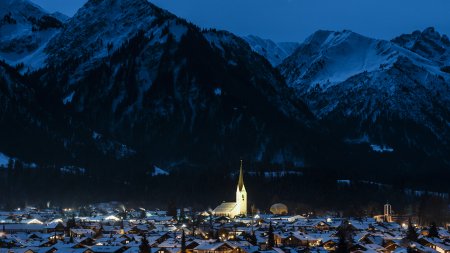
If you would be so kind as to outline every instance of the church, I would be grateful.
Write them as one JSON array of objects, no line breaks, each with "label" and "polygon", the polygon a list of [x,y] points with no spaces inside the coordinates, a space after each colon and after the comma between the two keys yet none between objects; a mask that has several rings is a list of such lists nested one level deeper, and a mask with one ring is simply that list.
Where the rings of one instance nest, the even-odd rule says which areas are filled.
[{"label": "church", "polygon": [[247,215],[247,193],[244,184],[242,159],[241,162],[238,182],[236,192],[236,202],[224,202],[218,206],[213,210],[213,214],[217,216],[225,216],[233,218],[233,217],[241,215]]}]

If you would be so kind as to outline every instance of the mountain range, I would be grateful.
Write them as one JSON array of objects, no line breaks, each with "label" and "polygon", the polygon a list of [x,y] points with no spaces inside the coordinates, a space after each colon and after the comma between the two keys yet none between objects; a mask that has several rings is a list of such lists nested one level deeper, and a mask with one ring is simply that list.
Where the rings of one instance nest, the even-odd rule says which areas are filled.
[{"label": "mountain range", "polygon": [[25,161],[44,165],[55,164],[59,166],[75,165],[97,174],[113,167],[114,171],[147,170],[154,164],[167,168],[232,168],[241,157],[255,166],[314,168],[388,180],[393,173],[400,177],[407,173],[418,179],[429,173],[450,174],[450,46],[449,39],[432,28],[402,35],[389,41],[370,38],[350,31],[317,31],[303,42],[279,43],[253,36],[240,37],[226,31],[203,29],[144,0],[90,0],[70,18],[58,13],[50,13],[26,0],[8,0],[0,5],[0,92],[0,107],[1,153]]}]

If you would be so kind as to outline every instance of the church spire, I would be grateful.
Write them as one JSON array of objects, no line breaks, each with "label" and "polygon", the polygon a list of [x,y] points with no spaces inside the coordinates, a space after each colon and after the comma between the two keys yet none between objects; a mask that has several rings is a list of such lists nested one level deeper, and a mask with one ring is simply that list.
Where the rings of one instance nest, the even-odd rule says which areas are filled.
[{"label": "church spire", "polygon": [[238,183],[238,190],[241,191],[242,191],[243,186],[244,188],[243,172],[243,162],[241,159],[240,171]]}]

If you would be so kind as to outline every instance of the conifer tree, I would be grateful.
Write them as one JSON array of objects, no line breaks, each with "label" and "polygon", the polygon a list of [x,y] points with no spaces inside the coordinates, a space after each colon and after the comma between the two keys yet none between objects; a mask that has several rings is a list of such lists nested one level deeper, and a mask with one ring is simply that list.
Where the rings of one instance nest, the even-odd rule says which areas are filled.
[{"label": "conifer tree", "polygon": [[68,219],[66,226],[66,231],[68,232],[65,232],[69,235],[71,235],[71,231],[70,231],[73,227],[74,229],[76,225],[75,216],[76,215],[72,214],[72,218]]},{"label": "conifer tree", "polygon": [[308,241],[307,239],[304,252],[309,253],[310,251],[309,239]]},{"label": "conifer tree", "polygon": [[185,220],[185,216],[186,218],[184,209],[182,206],[180,209],[179,221],[178,219],[179,222],[184,222]]},{"label": "conifer tree", "polygon": [[184,229],[182,229],[181,244],[181,253],[186,253],[186,242],[185,233]]},{"label": "conifer tree", "polygon": [[145,219],[147,215],[146,216],[146,211],[145,210],[141,210],[140,213],[140,219]]},{"label": "conifer tree", "polygon": [[8,173],[11,173],[13,171],[15,164],[14,160],[10,158],[9,157],[7,167]]},{"label": "conifer tree", "polygon": [[350,252],[350,244],[349,240],[350,234],[350,228],[348,222],[349,221],[344,221],[338,229],[337,235],[339,239],[335,253],[346,253]]},{"label": "conifer tree", "polygon": [[429,227],[429,232],[428,237],[437,238],[439,237],[439,235],[437,227],[435,222],[432,222],[430,228]]},{"label": "conifer tree", "polygon": [[411,241],[416,241],[418,237],[417,231],[415,229],[412,223],[411,218],[409,218],[408,224],[408,228],[406,238]]},{"label": "conifer tree", "polygon": [[271,221],[269,225],[268,236],[268,248],[271,249],[274,247],[275,247],[275,243],[274,232],[273,227]]},{"label": "conifer tree", "polygon": [[194,216],[192,223],[192,230],[193,230],[192,234],[195,236],[197,228],[199,227],[200,223],[200,218],[197,214],[196,216]]},{"label": "conifer tree", "polygon": [[171,200],[168,204],[167,212],[167,216],[170,216],[174,218],[175,219],[177,219],[177,209],[175,203],[172,201]]},{"label": "conifer tree", "polygon": [[151,252],[150,248],[149,243],[145,235],[145,234],[140,235],[142,236],[141,241],[141,245],[139,247],[139,253],[149,253]]},{"label": "conifer tree", "polygon": [[413,248],[410,244],[407,248],[407,253],[411,253],[416,252],[415,248]]},{"label": "conifer tree", "polygon": [[257,245],[257,239],[254,231],[252,231],[251,235],[250,236],[249,241],[252,245],[256,246],[254,245]]}]

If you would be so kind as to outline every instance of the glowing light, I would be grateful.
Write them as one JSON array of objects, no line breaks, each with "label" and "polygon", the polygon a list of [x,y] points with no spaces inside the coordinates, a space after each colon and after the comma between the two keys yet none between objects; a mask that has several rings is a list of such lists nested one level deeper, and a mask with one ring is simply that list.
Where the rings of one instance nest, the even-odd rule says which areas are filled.
[{"label": "glowing light", "polygon": [[26,223],[29,224],[42,224],[44,223],[36,219],[31,219],[31,220]]},{"label": "glowing light", "polygon": [[60,219],[55,219],[50,222],[50,224],[55,223],[63,223],[63,220],[59,218]]},{"label": "glowing light", "polygon": [[113,215],[109,215],[111,216],[108,216],[104,219],[107,220],[119,221],[120,219]]}]

